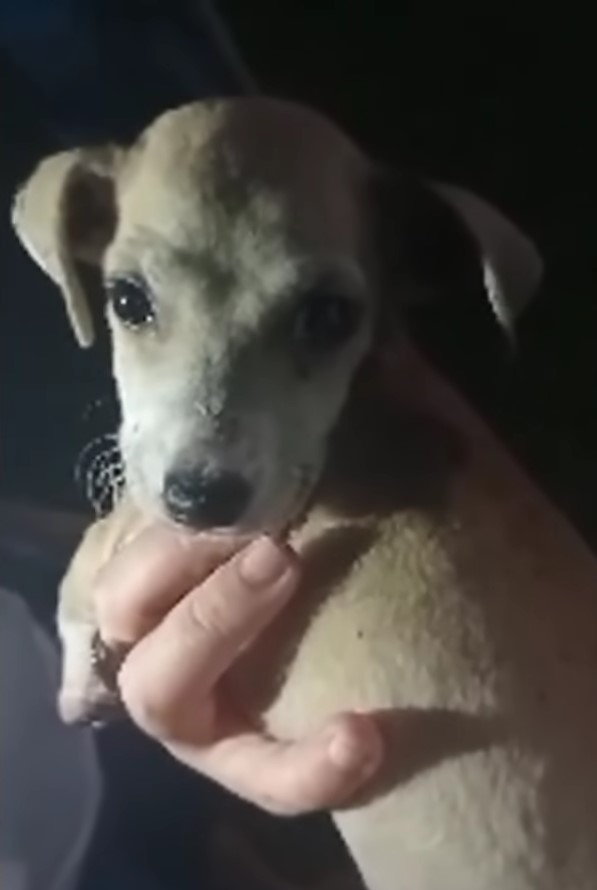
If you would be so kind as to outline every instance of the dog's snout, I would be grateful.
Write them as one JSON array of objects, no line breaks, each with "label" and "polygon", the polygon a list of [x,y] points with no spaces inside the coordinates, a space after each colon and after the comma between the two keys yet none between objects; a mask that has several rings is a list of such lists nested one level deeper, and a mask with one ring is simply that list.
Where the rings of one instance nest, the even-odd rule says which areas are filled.
[{"label": "dog's snout", "polygon": [[174,471],[167,476],[163,494],[164,503],[169,514],[175,521],[186,525],[205,529],[231,526],[240,519],[249,501],[251,490],[248,482],[239,474],[230,471],[196,470]]}]

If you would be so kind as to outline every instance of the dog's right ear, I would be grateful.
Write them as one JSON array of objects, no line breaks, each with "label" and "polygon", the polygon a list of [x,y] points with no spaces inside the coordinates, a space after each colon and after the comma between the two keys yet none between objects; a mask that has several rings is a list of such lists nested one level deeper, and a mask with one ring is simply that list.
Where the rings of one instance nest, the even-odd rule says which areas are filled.
[{"label": "dog's right ear", "polygon": [[468,190],[455,186],[425,181],[415,176],[393,174],[381,170],[373,180],[373,225],[382,289],[401,293],[403,306],[441,300],[449,307],[466,294],[483,294],[502,329],[513,339],[516,322],[538,289],[543,273],[542,260],[533,242],[496,207]]},{"label": "dog's right ear", "polygon": [[13,227],[26,250],[36,262],[61,289],[70,322],[78,342],[83,347],[89,347],[94,341],[93,319],[81,275],[81,264],[99,265],[116,229],[117,217],[115,178],[121,150],[109,147],[101,149],[74,150],[53,156],[42,162],[16,195],[12,210]]}]

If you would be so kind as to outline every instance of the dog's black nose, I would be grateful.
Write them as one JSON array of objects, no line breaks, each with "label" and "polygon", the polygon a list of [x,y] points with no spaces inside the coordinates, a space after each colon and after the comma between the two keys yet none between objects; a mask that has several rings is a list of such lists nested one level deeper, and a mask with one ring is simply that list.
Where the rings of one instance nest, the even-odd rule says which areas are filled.
[{"label": "dog's black nose", "polygon": [[250,497],[250,487],[247,481],[239,474],[227,471],[197,470],[172,471],[166,478],[163,495],[164,504],[171,517],[179,523],[202,529],[232,526],[242,516]]}]

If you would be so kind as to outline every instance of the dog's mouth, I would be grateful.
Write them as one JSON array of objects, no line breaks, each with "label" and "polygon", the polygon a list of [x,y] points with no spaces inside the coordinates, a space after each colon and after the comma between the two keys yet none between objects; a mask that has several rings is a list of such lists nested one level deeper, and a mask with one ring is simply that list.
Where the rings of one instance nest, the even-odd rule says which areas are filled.
[{"label": "dog's mouth", "polygon": [[285,519],[280,525],[277,533],[273,530],[272,535],[281,539],[286,539],[292,531],[303,523],[313,502],[321,473],[320,468],[312,465],[302,465],[296,469],[296,475],[297,481],[294,498]]},{"label": "dog's mouth", "polygon": [[[288,537],[291,532],[299,528],[305,521],[317,497],[322,476],[325,458],[324,452],[318,461],[298,466],[294,472],[296,483],[292,500],[284,521],[279,524],[279,532],[277,536],[282,539]],[[276,532],[271,532],[273,536]]]}]

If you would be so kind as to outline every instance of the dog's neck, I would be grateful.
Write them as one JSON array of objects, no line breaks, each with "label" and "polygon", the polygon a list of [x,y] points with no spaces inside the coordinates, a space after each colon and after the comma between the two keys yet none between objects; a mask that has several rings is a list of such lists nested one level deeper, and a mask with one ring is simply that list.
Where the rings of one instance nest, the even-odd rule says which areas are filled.
[{"label": "dog's neck", "polygon": [[345,519],[380,519],[385,515],[406,509],[440,509],[448,491],[450,481],[465,461],[474,433],[472,426],[474,416],[452,390],[406,340],[392,357],[378,357],[368,360],[357,376],[347,405],[331,438],[326,466],[314,504]]}]

